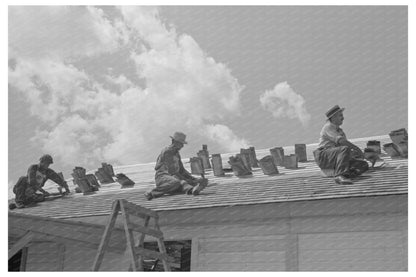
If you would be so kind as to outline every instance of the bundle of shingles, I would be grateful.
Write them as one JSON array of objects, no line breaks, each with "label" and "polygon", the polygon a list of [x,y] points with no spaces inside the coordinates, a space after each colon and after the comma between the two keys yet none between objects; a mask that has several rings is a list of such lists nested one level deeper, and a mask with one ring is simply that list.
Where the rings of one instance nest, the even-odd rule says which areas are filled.
[{"label": "bundle of shingles", "polygon": [[233,171],[235,176],[239,177],[243,176],[247,176],[252,175],[251,168],[249,169],[247,166],[247,161],[245,157],[245,155],[237,154],[236,156],[232,156],[230,157],[228,162],[231,166],[232,170]]},{"label": "bundle of shingles", "polygon": [[124,174],[123,173],[119,173],[114,177],[116,177],[116,181],[120,184],[122,189],[125,188],[129,188],[134,187],[134,182]]},{"label": "bundle of shingles", "polygon": [[84,168],[80,167],[74,167],[72,175],[74,184],[77,185],[76,191],[79,192],[83,192],[84,195],[98,191],[100,186],[96,178],[93,174],[86,174],[86,170]]},{"label": "bundle of shingles", "polygon": [[392,143],[388,143],[383,145],[383,149],[392,157],[403,157],[407,158],[408,156],[408,134],[405,128],[400,128],[402,129],[395,130],[390,132],[389,135],[392,141]]},{"label": "bundle of shingles", "polygon": [[111,164],[103,163],[102,162],[102,167],[97,169],[96,173],[95,171],[95,176],[97,177],[101,184],[115,183],[112,177],[115,176],[113,168]]}]

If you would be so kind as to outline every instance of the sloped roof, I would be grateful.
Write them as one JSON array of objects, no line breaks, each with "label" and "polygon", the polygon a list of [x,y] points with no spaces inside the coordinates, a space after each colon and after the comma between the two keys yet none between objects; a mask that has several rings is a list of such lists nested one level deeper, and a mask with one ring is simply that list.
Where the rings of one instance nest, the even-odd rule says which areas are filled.
[{"label": "sloped roof", "polygon": [[[35,206],[23,209],[16,209],[11,212],[55,218],[71,218],[111,214],[111,203],[116,199],[125,199],[139,205],[158,211],[241,205],[326,199],[402,194],[408,194],[408,160],[402,158],[392,159],[384,153],[382,157],[385,163],[384,167],[372,169],[359,178],[351,185],[340,185],[335,183],[332,178],[324,177],[314,161],[312,151],[317,148],[317,144],[309,144],[307,148],[308,162],[299,163],[299,169],[286,169],[278,166],[279,174],[271,176],[264,175],[260,168],[253,168],[253,177],[239,178],[228,172],[225,177],[214,177],[212,171],[208,171],[205,177],[209,179],[209,185],[199,196],[179,195],[166,196],[147,201],[142,193],[154,187],[154,163],[117,167],[113,168],[116,173],[123,172],[136,183],[134,188],[121,189],[118,183],[103,185],[99,191],[92,195],[72,194],[60,199],[39,203]],[[350,140],[363,149],[368,140],[380,140],[382,144],[391,142],[387,135]],[[258,160],[269,153],[269,149],[256,150]],[[294,146],[284,147],[285,154],[294,153]],[[227,164],[228,158],[231,154],[222,154],[223,165]],[[190,168],[189,162],[185,164],[186,169]]]}]

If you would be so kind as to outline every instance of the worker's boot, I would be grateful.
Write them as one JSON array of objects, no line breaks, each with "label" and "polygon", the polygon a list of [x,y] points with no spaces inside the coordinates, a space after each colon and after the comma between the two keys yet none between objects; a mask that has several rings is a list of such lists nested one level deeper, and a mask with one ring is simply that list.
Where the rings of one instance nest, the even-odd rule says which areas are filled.
[{"label": "worker's boot", "polygon": [[153,196],[151,192],[145,192],[144,195],[145,196],[147,200],[152,200],[153,198]]},{"label": "worker's boot", "polygon": [[17,209],[25,208],[25,207],[24,203],[18,202],[17,203],[16,201],[15,206]]},{"label": "worker's boot", "polygon": [[346,177],[340,175],[340,176],[335,177],[335,182],[339,184],[352,184],[353,182],[352,180]]}]

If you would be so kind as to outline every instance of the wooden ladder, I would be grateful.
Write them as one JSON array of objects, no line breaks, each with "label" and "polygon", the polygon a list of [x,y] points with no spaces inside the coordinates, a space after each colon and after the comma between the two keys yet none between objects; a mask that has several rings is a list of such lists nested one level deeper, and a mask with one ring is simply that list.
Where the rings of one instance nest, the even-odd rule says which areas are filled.
[{"label": "wooden ladder", "polygon": [[[165,271],[171,271],[168,261],[169,257],[167,254],[163,238],[163,234],[160,229],[158,221],[159,219],[156,212],[129,202],[123,199],[113,201],[112,210],[108,224],[107,224],[96,255],[93,266],[93,271],[98,271],[102,263],[105,251],[109,244],[111,233],[114,228],[120,210],[124,218],[124,228],[126,236],[127,246],[127,254],[131,257],[131,262],[130,266],[133,271],[143,271],[143,257],[161,260]],[[145,235],[149,235],[156,238],[160,252],[155,251],[144,248],[144,243]],[[144,219],[144,226],[130,221],[130,214]],[[133,232],[137,232],[141,233],[140,238],[136,244],[134,242]],[[149,228],[149,222],[152,217],[154,220],[154,228]]]}]

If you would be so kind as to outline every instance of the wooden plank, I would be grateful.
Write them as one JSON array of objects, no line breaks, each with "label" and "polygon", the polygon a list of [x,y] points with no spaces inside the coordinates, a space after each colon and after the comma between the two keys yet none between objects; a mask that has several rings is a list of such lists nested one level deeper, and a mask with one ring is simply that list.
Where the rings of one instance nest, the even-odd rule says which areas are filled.
[{"label": "wooden plank", "polygon": [[132,222],[128,222],[130,223],[127,223],[129,229],[133,231],[139,232],[143,234],[149,235],[153,237],[159,238],[163,238],[163,234],[161,231],[150,228],[144,227],[139,225]]},{"label": "wooden plank", "polygon": [[23,236],[23,237],[16,242],[8,252],[8,260],[9,260],[18,252],[24,247],[32,241],[34,237],[33,232],[29,231]]},{"label": "wooden plank", "polygon": [[[167,255],[167,252],[164,243],[163,238],[157,238],[158,248],[159,246],[159,251],[163,254]],[[168,262],[167,258],[163,258],[165,259],[162,259],[163,266],[165,271],[171,271],[170,266]],[[155,218],[155,225],[156,229],[160,230],[159,223],[159,218]]]},{"label": "wooden plank", "polygon": [[191,246],[191,261],[190,270],[193,271],[200,271],[199,260],[199,253],[200,241],[199,234],[195,236],[194,236],[191,241],[192,245]]},{"label": "wooden plank", "polygon": [[143,264],[139,263],[134,244],[134,238],[133,233],[131,229],[129,229],[129,225],[128,225],[130,221],[129,219],[129,215],[126,211],[125,204],[126,206],[127,201],[125,201],[119,200],[119,201],[121,208],[122,213],[124,217],[124,223],[123,221],[126,236],[127,244],[127,250],[129,254],[131,261],[132,270],[135,271],[143,271]]},{"label": "wooden plank", "polygon": [[115,224],[120,208],[120,206],[119,201],[114,201],[113,203],[112,212],[110,216],[109,221],[106,227],[100,244],[98,250],[97,254],[94,261],[92,270],[97,272],[101,265],[103,258],[105,250],[106,250],[110,240],[111,234]]},{"label": "wooden plank", "polygon": [[287,234],[286,243],[286,249],[285,253],[286,257],[285,256],[286,264],[286,270],[289,271],[297,271],[299,270],[298,263],[298,255],[299,257],[298,248],[298,234],[294,233],[289,233]]},{"label": "wooden plank", "polygon": [[22,253],[20,265],[20,271],[22,272],[26,271],[26,267],[28,255],[28,247],[23,247],[22,249]]},{"label": "wooden plank", "polygon": [[58,248],[58,260],[57,267],[56,271],[64,271],[65,259],[65,245],[61,243]]},{"label": "wooden plank", "polygon": [[146,216],[150,216],[154,218],[158,218],[158,214],[154,211],[151,210],[129,202],[127,200],[123,199],[122,199],[118,201],[121,201],[123,205],[125,210],[130,213],[143,218],[146,218]]},{"label": "wooden plank", "polygon": [[[142,247],[143,249],[145,236],[147,234],[143,233],[140,236],[140,238],[138,244],[135,246],[140,247]],[[145,219],[144,228],[147,228],[149,224],[150,218],[150,216],[146,216]],[[139,259],[139,267],[143,268],[143,258],[140,254]]]}]

